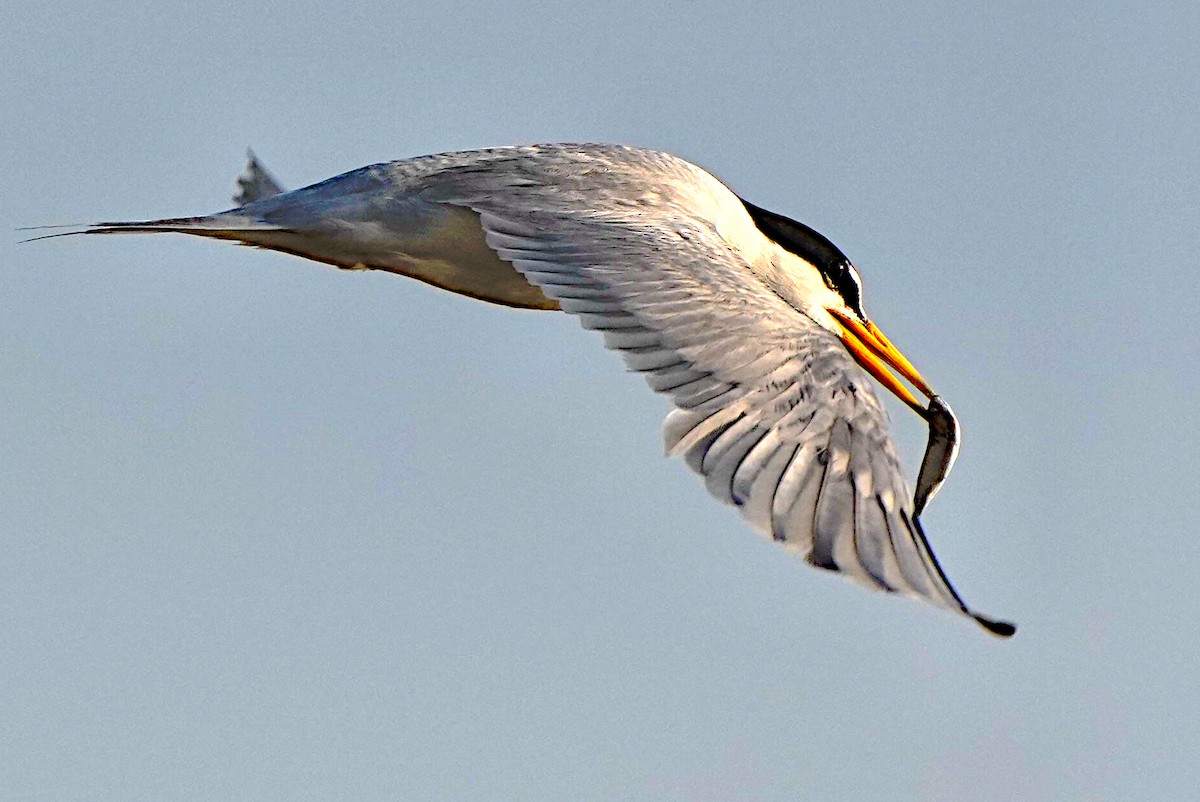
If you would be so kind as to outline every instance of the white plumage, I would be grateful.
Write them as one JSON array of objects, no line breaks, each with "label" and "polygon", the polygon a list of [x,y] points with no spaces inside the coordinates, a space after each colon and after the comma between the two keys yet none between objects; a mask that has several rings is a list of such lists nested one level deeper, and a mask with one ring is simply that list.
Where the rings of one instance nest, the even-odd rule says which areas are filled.
[{"label": "white plumage", "polygon": [[702,476],[711,495],[737,506],[754,529],[817,566],[841,572],[867,587],[908,595],[973,617],[993,633],[1010,635],[1014,628],[968,610],[939,568],[913,512],[913,501],[887,430],[887,415],[864,368],[871,359],[853,351],[848,326],[871,325],[862,312],[853,266],[837,265],[850,279],[834,277],[817,256],[833,244],[794,222],[799,244],[764,235],[764,212],[746,203],[703,169],[666,153],[609,145],[542,145],[435,155],[369,166],[296,191],[283,192],[255,160],[242,184],[239,208],[206,217],[101,224],[78,233],[179,232],[226,239],[287,252],[346,268],[372,268],[400,273],[473,297],[516,307],[565,310],[580,319],[676,406],[664,423],[665,448]]}]

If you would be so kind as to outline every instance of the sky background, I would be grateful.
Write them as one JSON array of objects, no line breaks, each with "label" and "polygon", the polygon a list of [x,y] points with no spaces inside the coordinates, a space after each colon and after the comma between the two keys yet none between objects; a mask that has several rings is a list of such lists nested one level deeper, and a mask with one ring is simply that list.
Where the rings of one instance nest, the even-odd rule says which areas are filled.
[{"label": "sky background", "polygon": [[[1200,8],[1193,3],[854,4],[554,3],[213,3],[5,3],[0,22],[0,356],[0,799],[1101,800],[1188,798],[1200,787],[1198,413],[1200,201]],[[971,604],[1022,627],[1003,642],[952,616],[814,571],[756,536],[679,463],[662,458],[658,426],[668,407],[570,318],[491,307],[386,274],[348,274],[280,255],[181,237],[66,239],[18,245],[17,226],[203,213],[226,208],[247,145],[291,188],[374,162],[479,146],[562,140],[614,141],[669,150],[703,165],[753,202],[807,222],[841,245],[863,272],[868,311],[953,405],[965,427],[963,455],[924,522],[944,567]],[[912,474],[925,439],[920,420],[900,409],[892,415]]]}]

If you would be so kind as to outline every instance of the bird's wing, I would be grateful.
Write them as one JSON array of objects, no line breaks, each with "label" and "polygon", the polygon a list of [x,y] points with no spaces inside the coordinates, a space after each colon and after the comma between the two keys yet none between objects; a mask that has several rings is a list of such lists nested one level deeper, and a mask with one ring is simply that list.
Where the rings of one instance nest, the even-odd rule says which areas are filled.
[{"label": "bird's wing", "polygon": [[241,206],[280,194],[285,191],[282,186],[266,169],[257,158],[253,151],[247,150],[247,163],[242,174],[237,179],[237,190],[232,200],[236,206]]},{"label": "bird's wing", "polygon": [[607,346],[620,351],[631,370],[641,372],[654,390],[670,395],[676,407],[664,422],[665,447],[702,476],[711,495],[737,506],[753,527],[819,567],[844,573],[867,587],[905,594],[972,617],[996,634],[1011,634],[1012,628],[971,612],[940,568],[913,513],[909,490],[888,433],[886,413],[865,373],[835,336],[784,300],[757,276],[755,258],[730,245],[727,232],[737,229],[746,213],[734,195],[705,173],[684,161],[645,151],[539,153],[535,160],[514,148],[461,164],[440,164],[408,182],[426,200],[468,207],[479,213],[488,244],[589,329],[601,330]]}]

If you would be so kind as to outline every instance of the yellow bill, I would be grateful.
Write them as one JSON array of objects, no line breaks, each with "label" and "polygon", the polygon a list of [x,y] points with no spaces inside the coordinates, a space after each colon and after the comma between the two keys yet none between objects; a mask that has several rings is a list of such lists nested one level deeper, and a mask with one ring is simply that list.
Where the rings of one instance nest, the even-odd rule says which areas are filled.
[{"label": "yellow bill", "polygon": [[909,406],[923,418],[928,418],[928,411],[915,396],[891,371],[893,369],[930,399],[935,395],[925,380],[909,361],[873,323],[860,321],[857,317],[831,307],[829,311],[839,323],[842,329],[841,338],[857,362],[885,387]]}]

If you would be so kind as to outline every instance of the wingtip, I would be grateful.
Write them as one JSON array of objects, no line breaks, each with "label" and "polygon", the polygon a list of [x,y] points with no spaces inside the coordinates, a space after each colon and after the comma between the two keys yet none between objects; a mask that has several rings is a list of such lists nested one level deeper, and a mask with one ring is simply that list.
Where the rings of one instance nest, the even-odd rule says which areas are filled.
[{"label": "wingtip", "polygon": [[974,620],[989,632],[999,637],[1005,638],[1009,638],[1013,636],[1017,629],[1016,625],[1008,622],[994,620],[981,615],[972,613]]},{"label": "wingtip", "polygon": [[246,164],[241,175],[236,180],[236,191],[232,199],[237,207],[280,194],[284,191],[282,187],[278,182],[266,169],[258,159],[252,149],[248,147],[246,151]]}]

